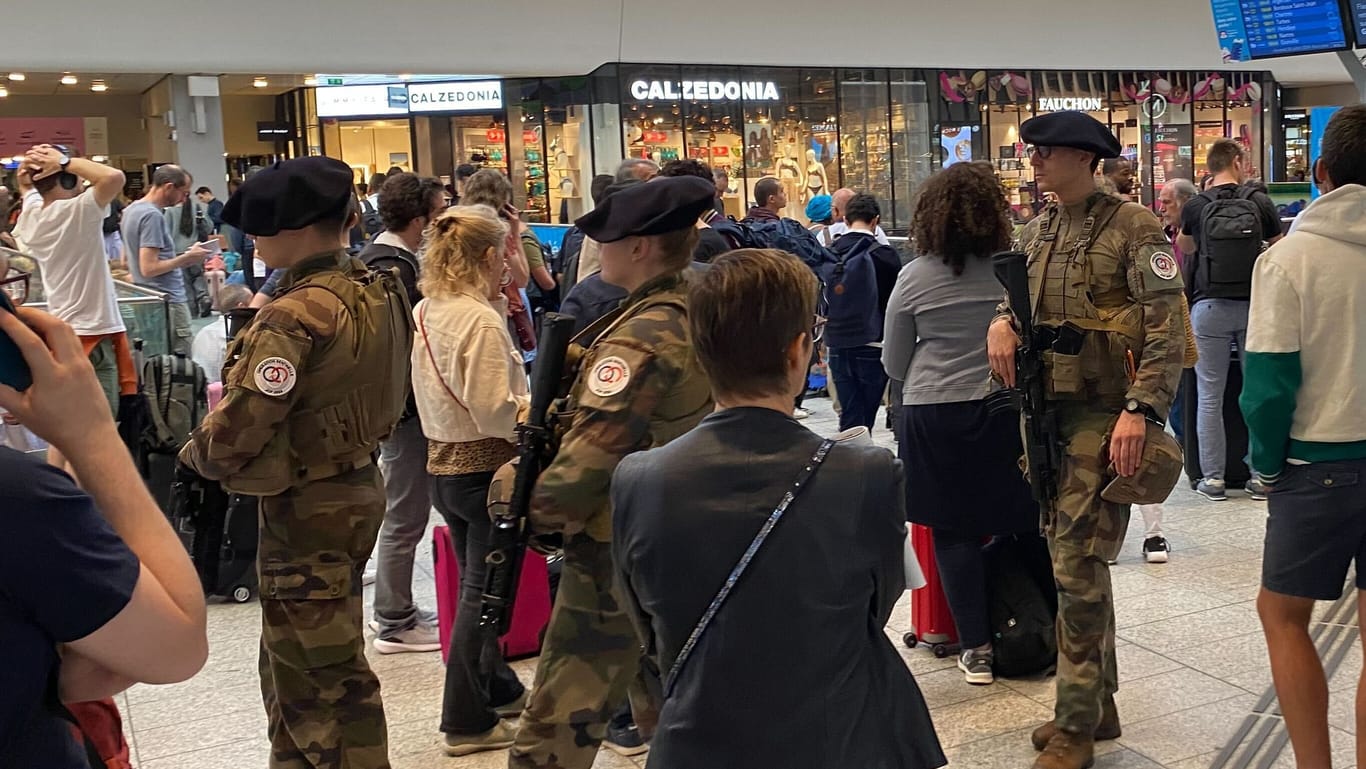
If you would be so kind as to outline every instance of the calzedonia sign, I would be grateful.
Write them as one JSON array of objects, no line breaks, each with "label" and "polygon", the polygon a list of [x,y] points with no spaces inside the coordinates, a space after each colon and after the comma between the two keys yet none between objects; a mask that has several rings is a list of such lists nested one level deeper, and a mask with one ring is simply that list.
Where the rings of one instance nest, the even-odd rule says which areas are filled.
[{"label": "calzedonia sign", "polygon": [[672,100],[705,101],[779,101],[780,95],[776,83],[769,81],[656,81],[636,80],[629,85],[629,92],[633,99],[640,101],[667,101]]},{"label": "calzedonia sign", "polygon": [[409,111],[416,112],[495,111],[503,109],[503,94],[501,81],[473,81],[448,83],[409,83],[408,88]]},{"label": "calzedonia sign", "polygon": [[1044,97],[1037,100],[1037,110],[1046,112],[1067,111],[1099,111],[1104,109],[1102,97],[1081,97],[1077,98],[1065,97]]}]

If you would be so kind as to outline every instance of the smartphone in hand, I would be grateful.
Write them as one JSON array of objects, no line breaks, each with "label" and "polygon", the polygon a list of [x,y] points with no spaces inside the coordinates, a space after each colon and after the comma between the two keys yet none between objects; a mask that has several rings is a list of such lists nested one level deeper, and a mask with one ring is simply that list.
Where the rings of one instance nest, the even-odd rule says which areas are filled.
[{"label": "smartphone in hand", "polygon": [[208,251],[210,255],[214,255],[221,254],[222,248],[220,241],[216,238],[195,244]]},{"label": "smartphone in hand", "polygon": [[[20,350],[9,336],[0,331],[0,382],[19,391],[27,390],[33,383],[29,367]],[[0,312],[15,313],[15,309],[6,291],[0,290]]]}]

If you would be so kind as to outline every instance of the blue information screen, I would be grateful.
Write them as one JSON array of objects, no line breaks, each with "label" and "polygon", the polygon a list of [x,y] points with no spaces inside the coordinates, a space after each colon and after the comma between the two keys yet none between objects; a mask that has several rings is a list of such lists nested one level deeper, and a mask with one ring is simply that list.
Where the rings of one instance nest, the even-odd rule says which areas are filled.
[{"label": "blue information screen", "polygon": [[1348,39],[1340,0],[1239,0],[1249,56],[1254,59],[1347,49]]},{"label": "blue information screen", "polygon": [[1247,42],[1247,35],[1244,24],[1241,0],[1212,0],[1212,6],[1216,31],[1224,61],[1248,61],[1250,57]]},{"label": "blue information screen", "polygon": [[1366,47],[1366,0],[1349,0],[1349,4],[1351,15],[1351,21],[1354,29],[1357,47]]}]

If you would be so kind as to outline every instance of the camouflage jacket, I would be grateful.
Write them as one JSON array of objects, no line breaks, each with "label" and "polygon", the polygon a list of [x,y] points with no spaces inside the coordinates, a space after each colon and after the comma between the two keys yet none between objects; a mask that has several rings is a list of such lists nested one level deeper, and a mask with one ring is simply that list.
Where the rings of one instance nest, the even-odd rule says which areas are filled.
[{"label": "camouflage jacket", "polygon": [[[1090,330],[1079,364],[1079,376],[1085,378],[1090,394],[1121,396],[1151,406],[1161,419],[1166,417],[1180,379],[1186,344],[1186,315],[1182,309],[1183,279],[1157,216],[1139,204],[1122,202],[1099,191],[1081,205],[1070,209],[1054,202],[1021,232],[1018,247],[1028,254],[1030,288],[1036,325],[1059,325],[1070,322]],[[1010,307],[1003,303],[997,312],[1008,315]],[[1087,219],[1095,228],[1087,239]],[[1119,384],[1107,389],[1106,381]],[[1127,358],[1132,353],[1132,371]]]},{"label": "camouflage jacket", "polygon": [[379,440],[391,431],[403,408],[412,332],[406,298],[393,275],[368,272],[362,263],[337,251],[314,256],[290,269],[278,287],[275,300],[260,310],[252,321],[230,344],[223,374],[224,396],[182,450],[179,460],[205,478],[220,481],[231,491],[262,496],[278,494],[292,487],[368,465]]},{"label": "camouflage jacket", "polygon": [[713,409],[709,386],[693,351],[686,313],[686,279],[680,274],[669,274],[648,282],[625,300],[623,315],[584,355],[565,410],[559,416],[570,421],[555,459],[540,477],[531,502],[530,519],[534,532],[570,535],[585,533],[598,542],[611,542],[609,489],[612,473],[625,455],[665,444],[696,426]]}]

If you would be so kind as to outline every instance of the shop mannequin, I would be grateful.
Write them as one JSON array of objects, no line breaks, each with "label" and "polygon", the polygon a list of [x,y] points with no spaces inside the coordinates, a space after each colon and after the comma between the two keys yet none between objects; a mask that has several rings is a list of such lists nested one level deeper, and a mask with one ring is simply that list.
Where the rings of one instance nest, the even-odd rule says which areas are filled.
[{"label": "shop mannequin", "polygon": [[803,188],[805,183],[805,175],[796,158],[796,146],[789,146],[787,150],[781,154],[777,162],[776,175],[782,184],[788,203],[786,215],[790,218],[796,218],[793,213],[803,209],[805,200]]},{"label": "shop mannequin", "polygon": [[825,168],[817,159],[814,149],[807,149],[806,154],[806,167],[802,201],[803,205],[814,197],[824,194],[828,184]]}]

